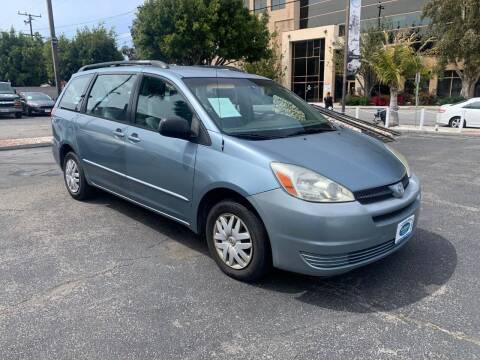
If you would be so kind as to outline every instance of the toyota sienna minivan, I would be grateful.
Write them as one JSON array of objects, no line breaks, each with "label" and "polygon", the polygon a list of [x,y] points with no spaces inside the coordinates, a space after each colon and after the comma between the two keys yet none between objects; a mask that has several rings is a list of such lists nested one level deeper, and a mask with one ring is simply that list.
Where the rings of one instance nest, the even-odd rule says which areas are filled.
[{"label": "toyota sienna minivan", "polygon": [[59,98],[52,113],[53,155],[63,171],[67,190],[74,199],[85,200],[96,187],[184,225],[206,239],[211,255],[222,271],[234,278],[245,281],[257,280],[272,267],[309,275],[328,276],[340,274],[383,258],[404,246],[413,235],[418,219],[421,198],[419,180],[412,174],[404,157],[394,149],[371,137],[334,124],[293,93],[266,78],[223,67],[168,65],[158,61],[137,61],[97,64],[83,67],[72,78]]}]

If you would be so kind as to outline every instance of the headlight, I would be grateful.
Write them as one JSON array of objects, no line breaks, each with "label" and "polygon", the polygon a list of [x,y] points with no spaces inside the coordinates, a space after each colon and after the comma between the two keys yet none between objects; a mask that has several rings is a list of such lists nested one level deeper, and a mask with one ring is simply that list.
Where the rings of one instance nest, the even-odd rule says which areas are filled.
[{"label": "headlight", "polygon": [[385,145],[386,148],[403,164],[406,170],[407,174],[410,179],[411,175],[411,171],[407,160],[404,155],[403,155],[399,152],[393,148],[388,145]]},{"label": "headlight", "polygon": [[279,163],[272,163],[271,167],[276,177],[281,185],[290,195],[306,201],[317,202],[350,202],[355,201],[353,194],[347,189],[341,185],[327,178],[307,169],[294,165]]}]

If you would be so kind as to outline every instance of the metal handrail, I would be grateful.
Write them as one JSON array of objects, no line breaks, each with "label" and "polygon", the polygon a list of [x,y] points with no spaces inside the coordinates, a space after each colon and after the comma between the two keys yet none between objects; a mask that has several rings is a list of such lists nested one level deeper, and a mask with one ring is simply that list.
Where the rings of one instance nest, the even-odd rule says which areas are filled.
[{"label": "metal handrail", "polygon": [[316,105],[311,106],[324,115],[334,119],[349,126],[356,128],[367,135],[371,136],[380,140],[384,142],[390,142],[395,141],[395,136],[399,136],[401,133],[384,128],[380,128],[378,127],[355,118],[350,117],[340,113],[334,111],[326,110],[326,109]]},{"label": "metal handrail", "polygon": [[158,67],[164,69],[168,69],[169,65],[164,62],[156,60],[135,60],[131,61],[117,61],[98,63],[94,64],[86,65],[79,69],[79,72],[96,69],[104,68],[108,67],[131,66],[151,66]]}]

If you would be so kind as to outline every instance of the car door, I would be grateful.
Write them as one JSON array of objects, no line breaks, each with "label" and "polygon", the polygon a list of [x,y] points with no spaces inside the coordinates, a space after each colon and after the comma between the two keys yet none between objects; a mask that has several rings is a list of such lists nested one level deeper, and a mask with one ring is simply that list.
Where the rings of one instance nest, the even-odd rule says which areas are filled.
[{"label": "car door", "polygon": [[191,203],[197,144],[186,140],[161,136],[158,131],[160,120],[174,116],[183,117],[191,123],[195,115],[185,98],[171,82],[159,77],[144,75],[139,88],[132,125],[127,131],[126,164],[128,186],[132,196],[137,201],[183,223],[188,223]]},{"label": "car door", "polygon": [[94,81],[86,101],[85,110],[77,119],[78,129],[77,139],[88,180],[97,186],[121,195],[126,195],[125,166],[125,154],[126,134],[129,127],[129,113],[131,106],[131,101],[137,75],[130,73],[111,73],[98,75]]},{"label": "car door", "polygon": [[480,127],[480,101],[474,101],[465,106],[465,119],[468,127],[469,126],[476,127]]}]

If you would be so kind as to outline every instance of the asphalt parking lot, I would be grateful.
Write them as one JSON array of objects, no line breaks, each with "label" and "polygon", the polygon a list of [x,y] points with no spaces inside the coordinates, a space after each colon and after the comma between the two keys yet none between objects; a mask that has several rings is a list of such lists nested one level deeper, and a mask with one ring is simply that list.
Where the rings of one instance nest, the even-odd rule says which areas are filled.
[{"label": "asphalt parking lot", "polygon": [[0,355],[5,359],[97,358],[102,359],[307,359],[476,359],[480,358],[480,138],[404,136],[394,145],[409,158],[413,169],[422,181],[424,193],[421,217],[417,234],[401,251],[379,262],[340,277],[321,279],[275,271],[260,283],[253,285],[237,282],[222,274],[208,255],[206,246],[184,227],[105,193],[88,202],[76,202],[66,193],[60,171],[53,162],[49,148],[0,152]]},{"label": "asphalt parking lot", "polygon": [[51,136],[52,133],[51,128],[51,121],[49,116],[34,116],[30,117],[24,116],[20,119],[16,119],[10,117],[0,116],[0,140],[38,137]]}]

